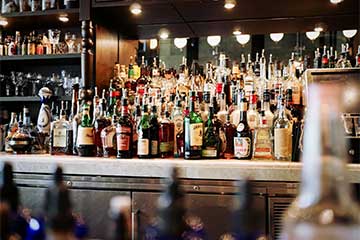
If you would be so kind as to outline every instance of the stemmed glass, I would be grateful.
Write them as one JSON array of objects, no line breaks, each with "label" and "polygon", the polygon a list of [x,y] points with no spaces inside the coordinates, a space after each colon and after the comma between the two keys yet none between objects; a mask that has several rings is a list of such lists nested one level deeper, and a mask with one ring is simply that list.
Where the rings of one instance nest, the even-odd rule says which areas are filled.
[{"label": "stemmed glass", "polygon": [[49,40],[53,47],[53,54],[56,54],[56,45],[60,44],[59,43],[60,35],[61,31],[57,29],[50,29],[48,30]]},{"label": "stemmed glass", "polygon": [[68,47],[68,53],[74,53],[74,46],[76,39],[76,34],[72,34],[69,32],[68,31],[65,35],[65,41]]}]

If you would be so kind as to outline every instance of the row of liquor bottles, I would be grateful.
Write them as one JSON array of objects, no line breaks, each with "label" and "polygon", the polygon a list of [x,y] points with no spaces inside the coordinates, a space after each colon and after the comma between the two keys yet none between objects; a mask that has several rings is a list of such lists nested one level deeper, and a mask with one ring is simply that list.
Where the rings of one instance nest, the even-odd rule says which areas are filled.
[{"label": "row of liquor bottles", "polygon": [[3,0],[2,2],[1,9],[1,13],[25,12],[30,11],[34,12],[38,11],[42,11],[54,9],[61,9],[78,8],[79,6],[79,0]]},{"label": "row of liquor bottles", "polygon": [[[13,179],[12,167],[10,163],[5,163],[3,169],[3,179],[1,187],[1,203],[2,207],[0,212],[2,223],[1,239],[7,240],[15,238],[33,240],[56,239],[88,239],[89,227],[79,213],[73,213],[73,205],[78,203],[72,201],[70,193],[63,179],[62,169],[58,166],[55,172],[53,182],[46,191],[44,202],[44,208],[41,215],[33,216],[30,210],[21,205],[19,191]],[[188,212],[185,205],[186,194],[181,188],[177,169],[174,169],[167,187],[158,200],[156,220],[145,227],[144,240],[174,239],[214,239],[214,236],[209,236],[206,228],[201,218]],[[238,194],[234,196],[234,204],[231,208],[232,216],[231,231],[222,235],[219,239],[245,239],[267,239],[262,227],[264,218],[252,200],[252,182],[244,180],[237,183]],[[114,221],[109,227],[109,235],[105,239],[115,239],[128,240],[132,239],[131,224],[131,198],[127,196],[114,196],[109,203],[109,217]],[[246,217],[254,217],[258,219],[250,221]]]}]

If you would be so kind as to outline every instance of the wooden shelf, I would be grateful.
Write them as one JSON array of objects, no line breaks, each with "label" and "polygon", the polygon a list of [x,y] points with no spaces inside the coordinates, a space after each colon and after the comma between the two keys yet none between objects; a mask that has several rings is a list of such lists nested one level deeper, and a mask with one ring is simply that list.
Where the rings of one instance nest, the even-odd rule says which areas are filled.
[{"label": "wooden shelf", "polygon": [[[40,102],[40,97],[38,96],[11,96],[7,97],[0,97],[0,102]],[[53,98],[59,100],[70,101],[71,100],[71,96],[62,96],[60,97],[55,97]]]},{"label": "wooden shelf", "polygon": [[50,10],[40,11],[30,12],[32,11],[20,12],[8,13],[2,14],[3,17],[8,18],[28,17],[49,16],[53,15],[68,14],[77,14],[79,13],[79,9],[77,8],[73,8],[75,9],[62,9]]},{"label": "wooden shelf", "polygon": [[1,56],[0,58],[0,62],[3,61],[13,61],[40,60],[46,60],[65,59],[80,59],[81,56],[80,53],[77,53],[73,54],[65,54],[47,55],[28,55],[22,56],[18,55],[12,56]]}]

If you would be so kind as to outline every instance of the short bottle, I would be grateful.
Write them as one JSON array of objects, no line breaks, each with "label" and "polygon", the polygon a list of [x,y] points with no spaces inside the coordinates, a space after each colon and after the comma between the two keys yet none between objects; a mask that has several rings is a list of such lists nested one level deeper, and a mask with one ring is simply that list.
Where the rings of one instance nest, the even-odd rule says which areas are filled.
[{"label": "short bottle", "polygon": [[101,131],[112,123],[111,122],[107,117],[106,114],[106,103],[104,98],[101,98],[100,101],[98,108],[99,108],[99,113],[96,117],[95,121],[94,122],[95,140],[96,148],[96,156],[98,157],[102,157],[103,155],[103,148],[101,136]]},{"label": "short bottle", "polygon": [[12,151],[12,148],[10,147],[9,142],[13,135],[17,130],[18,129],[17,114],[15,112],[11,112],[11,116],[9,126],[8,124],[7,134],[5,140],[5,151],[9,153],[13,152]]},{"label": "short bottle", "polygon": [[271,133],[270,127],[268,124],[266,116],[264,111],[262,111],[261,114],[260,121],[260,125],[255,130],[254,141],[253,154],[253,158],[258,159],[272,159],[273,155],[272,154],[272,148]]},{"label": "short bottle", "polygon": [[122,99],[121,110],[121,116],[117,124],[116,131],[117,154],[117,158],[132,158],[133,154],[133,124],[131,120],[129,114],[128,105],[128,101],[127,97]]},{"label": "short bottle", "polygon": [[252,137],[253,137],[252,131],[248,123],[247,116],[247,107],[248,103],[247,103],[246,99],[242,99],[240,103],[240,119],[239,123],[237,127],[237,133],[235,138],[234,136],[234,154],[237,159],[244,160],[250,160],[252,157],[253,141]]},{"label": "short bottle", "polygon": [[19,115],[18,127],[17,131],[13,134],[9,141],[9,145],[14,153],[16,154],[20,154],[31,153],[32,146],[33,142],[33,140],[31,136],[27,130],[25,129],[21,115]]},{"label": "short bottle", "polygon": [[84,102],[83,106],[81,122],[79,128],[78,126],[77,135],[77,149],[79,156],[95,156],[96,152],[95,138],[94,135],[94,128],[91,122],[90,113],[90,108],[88,104]]},{"label": "short bottle", "polygon": [[150,124],[148,112],[148,106],[149,105],[145,104],[142,107],[142,114],[138,129],[138,139],[137,154],[139,158],[151,158],[151,146],[150,148],[151,142],[151,136],[150,138],[151,133],[150,128]]},{"label": "short bottle", "polygon": [[116,151],[117,145],[116,139],[117,140],[116,134],[116,130],[117,124],[118,119],[116,114],[113,114],[111,122],[112,123],[101,131],[101,137],[103,149],[103,157],[107,157],[106,158],[113,156],[115,156],[117,155]]}]

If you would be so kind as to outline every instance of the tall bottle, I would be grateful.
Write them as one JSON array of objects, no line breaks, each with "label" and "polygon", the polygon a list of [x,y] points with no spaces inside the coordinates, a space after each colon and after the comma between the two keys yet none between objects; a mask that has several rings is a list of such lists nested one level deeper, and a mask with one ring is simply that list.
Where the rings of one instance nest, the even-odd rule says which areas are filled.
[{"label": "tall bottle", "polygon": [[176,102],[176,104],[173,112],[172,119],[174,123],[174,134],[175,138],[174,149],[174,156],[177,157],[181,157],[178,155],[181,155],[181,152],[178,151],[178,148],[177,139],[181,137],[183,138],[182,136],[183,134],[184,118],[180,99],[179,98]]},{"label": "tall bottle", "polygon": [[[101,136],[103,151],[103,157],[107,157],[116,156],[117,154],[117,143],[116,130],[117,126],[118,118],[116,114],[113,114],[112,116],[111,123],[110,125],[104,128],[101,132]],[[114,111],[115,113],[115,108]]]},{"label": "tall bottle", "polygon": [[324,45],[322,58],[321,61],[321,68],[329,68],[329,59],[326,48],[326,45]]},{"label": "tall bottle", "polygon": [[121,113],[121,117],[120,117],[116,128],[117,148],[117,158],[132,158],[133,154],[133,124],[131,120],[129,114],[128,105],[128,101],[127,97],[122,99]]},{"label": "tall bottle", "polygon": [[155,158],[160,156],[159,151],[159,123],[157,113],[157,107],[154,105],[152,105],[151,110],[150,121],[149,119],[150,125],[150,132],[152,133],[150,136],[150,141],[151,157]]},{"label": "tall bottle", "polygon": [[139,158],[151,158],[151,131],[149,118],[148,111],[148,106],[147,104],[143,104],[142,109],[142,116],[139,124],[138,131],[138,139],[137,154]]},{"label": "tall bottle", "polygon": [[291,161],[292,151],[292,124],[290,120],[288,118],[285,112],[285,107],[283,101],[279,104],[279,109],[278,116],[275,122],[274,123],[274,159],[276,160],[287,161]]},{"label": "tall bottle", "polygon": [[70,197],[70,193],[68,189],[63,180],[63,172],[61,167],[57,167],[54,174],[53,184],[48,188],[45,194],[45,205],[44,205],[47,222],[48,230],[47,234],[49,239],[60,240],[75,240],[75,237],[73,233],[73,230],[75,226],[75,220],[72,214],[72,205]]},{"label": "tall bottle", "polygon": [[94,128],[91,122],[90,113],[90,108],[88,104],[84,102],[82,109],[82,114],[81,123],[77,131],[77,149],[79,156],[95,156],[96,152],[95,138],[94,135]]},{"label": "tall bottle", "polygon": [[45,152],[48,145],[48,142],[50,134],[51,119],[52,119],[49,105],[51,96],[52,96],[52,92],[49,88],[45,87],[44,87],[39,90],[38,96],[39,95],[41,99],[41,105],[37,121],[37,129],[41,140],[40,143],[44,150]]},{"label": "tall bottle", "polygon": [[331,240],[340,239],[354,240],[359,238],[360,234],[360,211],[358,206],[352,198],[346,170],[347,154],[344,132],[340,117],[343,110],[340,102],[342,98],[342,92],[337,86],[321,84],[314,84],[309,87],[309,105],[304,134],[304,144],[302,178],[299,196],[296,199],[290,206],[285,215],[283,233],[284,238],[291,240],[304,239],[312,240],[319,239],[327,239]]},{"label": "tall bottle", "polygon": [[5,140],[5,151],[9,153],[11,153],[13,151],[9,144],[9,142],[13,135],[17,130],[18,129],[17,114],[15,112],[11,112],[11,114],[10,123],[8,124],[7,133]]},{"label": "tall bottle", "polygon": [[195,108],[195,103],[196,99],[194,91],[190,91],[190,111],[188,116],[185,116],[184,124],[185,140],[185,156],[184,154],[185,159],[200,159],[201,157],[202,148],[203,140],[203,122],[200,115],[196,113]]},{"label": "tall bottle", "polygon": [[248,104],[245,98],[240,103],[240,121],[237,127],[237,133],[235,138],[234,136],[234,154],[237,159],[244,160],[250,160],[252,157],[253,142],[252,137],[253,136],[252,131],[248,123],[247,116],[247,108]]},{"label": "tall bottle", "polygon": [[51,123],[50,145],[50,154],[53,155],[72,154],[72,142],[73,136],[72,125],[66,119],[66,114],[64,106],[64,102],[62,100],[61,104],[60,119],[56,121]]},{"label": "tall bottle", "polygon": [[224,125],[223,127],[226,139],[226,148],[223,155],[225,159],[233,159],[234,157],[234,138],[236,135],[236,127],[230,120],[230,114],[227,114],[227,120]]},{"label": "tall bottle", "polygon": [[219,158],[221,149],[220,150],[221,145],[221,141],[214,125],[214,113],[213,108],[211,105],[209,108],[209,115],[204,127],[204,134],[202,150],[202,158],[207,159],[217,159]]}]

